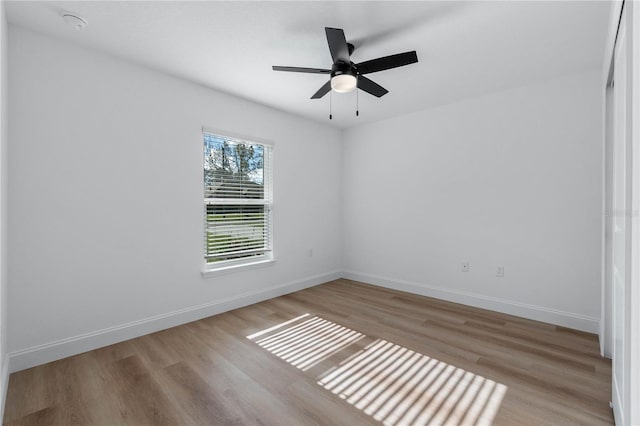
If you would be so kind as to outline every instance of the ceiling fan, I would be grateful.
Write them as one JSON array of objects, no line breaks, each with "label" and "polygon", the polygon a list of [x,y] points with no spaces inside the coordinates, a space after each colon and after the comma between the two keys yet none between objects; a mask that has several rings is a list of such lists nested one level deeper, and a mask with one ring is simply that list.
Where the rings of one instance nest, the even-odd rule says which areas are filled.
[{"label": "ceiling fan", "polygon": [[358,88],[377,97],[385,95],[389,91],[363,75],[395,68],[418,62],[416,51],[411,51],[383,57],[356,64],[349,59],[354,50],[354,44],[347,43],[343,29],[325,27],[326,36],[333,61],[332,69],[327,69],[281,66],[273,66],[273,71],[281,71],[324,74],[329,74],[330,78],[310,99],[320,99],[331,90],[341,93],[346,93]]}]

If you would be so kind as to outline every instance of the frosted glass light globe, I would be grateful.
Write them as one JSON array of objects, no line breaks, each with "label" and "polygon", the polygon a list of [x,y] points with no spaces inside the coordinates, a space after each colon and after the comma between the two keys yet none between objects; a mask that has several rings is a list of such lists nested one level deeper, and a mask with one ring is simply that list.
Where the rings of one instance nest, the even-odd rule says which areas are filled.
[{"label": "frosted glass light globe", "polygon": [[342,93],[347,93],[352,91],[356,88],[357,84],[357,80],[355,76],[348,74],[340,74],[342,75],[337,75],[331,78],[331,87],[335,92]]}]

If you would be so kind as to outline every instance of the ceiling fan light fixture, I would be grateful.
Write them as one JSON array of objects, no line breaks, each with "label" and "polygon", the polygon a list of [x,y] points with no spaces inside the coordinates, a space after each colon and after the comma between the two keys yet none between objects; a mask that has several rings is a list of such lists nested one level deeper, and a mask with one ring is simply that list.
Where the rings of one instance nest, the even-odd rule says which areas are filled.
[{"label": "ceiling fan light fixture", "polygon": [[331,89],[339,93],[347,93],[353,91],[357,86],[357,80],[355,76],[350,74],[341,74],[331,77]]}]

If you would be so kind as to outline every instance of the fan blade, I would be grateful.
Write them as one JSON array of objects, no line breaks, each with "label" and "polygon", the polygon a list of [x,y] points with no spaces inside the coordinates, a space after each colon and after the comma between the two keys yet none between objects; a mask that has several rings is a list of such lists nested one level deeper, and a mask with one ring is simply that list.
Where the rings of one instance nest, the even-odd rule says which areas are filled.
[{"label": "fan blade", "polygon": [[417,54],[416,51],[411,51],[379,58],[363,62],[356,65],[359,74],[366,74],[386,70],[403,66],[418,62]]},{"label": "fan blade", "polygon": [[331,89],[331,81],[329,80],[310,98],[313,99],[319,99],[321,98],[328,93]]},{"label": "fan blade", "polygon": [[389,91],[371,80],[361,75],[358,75],[358,82],[357,87],[362,90],[377,97],[381,97]]},{"label": "fan blade", "polygon": [[345,36],[343,30],[334,28],[325,27],[325,31],[331,55],[334,63],[339,62],[339,61],[348,64],[350,63],[350,58],[349,51]]},{"label": "fan blade", "polygon": [[275,71],[299,72],[304,73],[311,73],[330,74],[331,70],[326,69],[310,68],[299,67],[279,66],[274,66],[271,68]]}]

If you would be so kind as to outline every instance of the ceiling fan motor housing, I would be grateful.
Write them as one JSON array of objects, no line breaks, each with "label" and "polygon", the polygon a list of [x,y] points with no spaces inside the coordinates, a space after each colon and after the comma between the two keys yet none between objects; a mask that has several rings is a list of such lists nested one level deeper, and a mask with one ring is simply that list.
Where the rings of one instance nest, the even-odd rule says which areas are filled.
[{"label": "ceiling fan motor housing", "polygon": [[332,65],[331,73],[330,76],[333,77],[344,74],[351,75],[355,77],[357,74],[355,67],[351,64],[341,63],[343,62],[337,62]]}]

